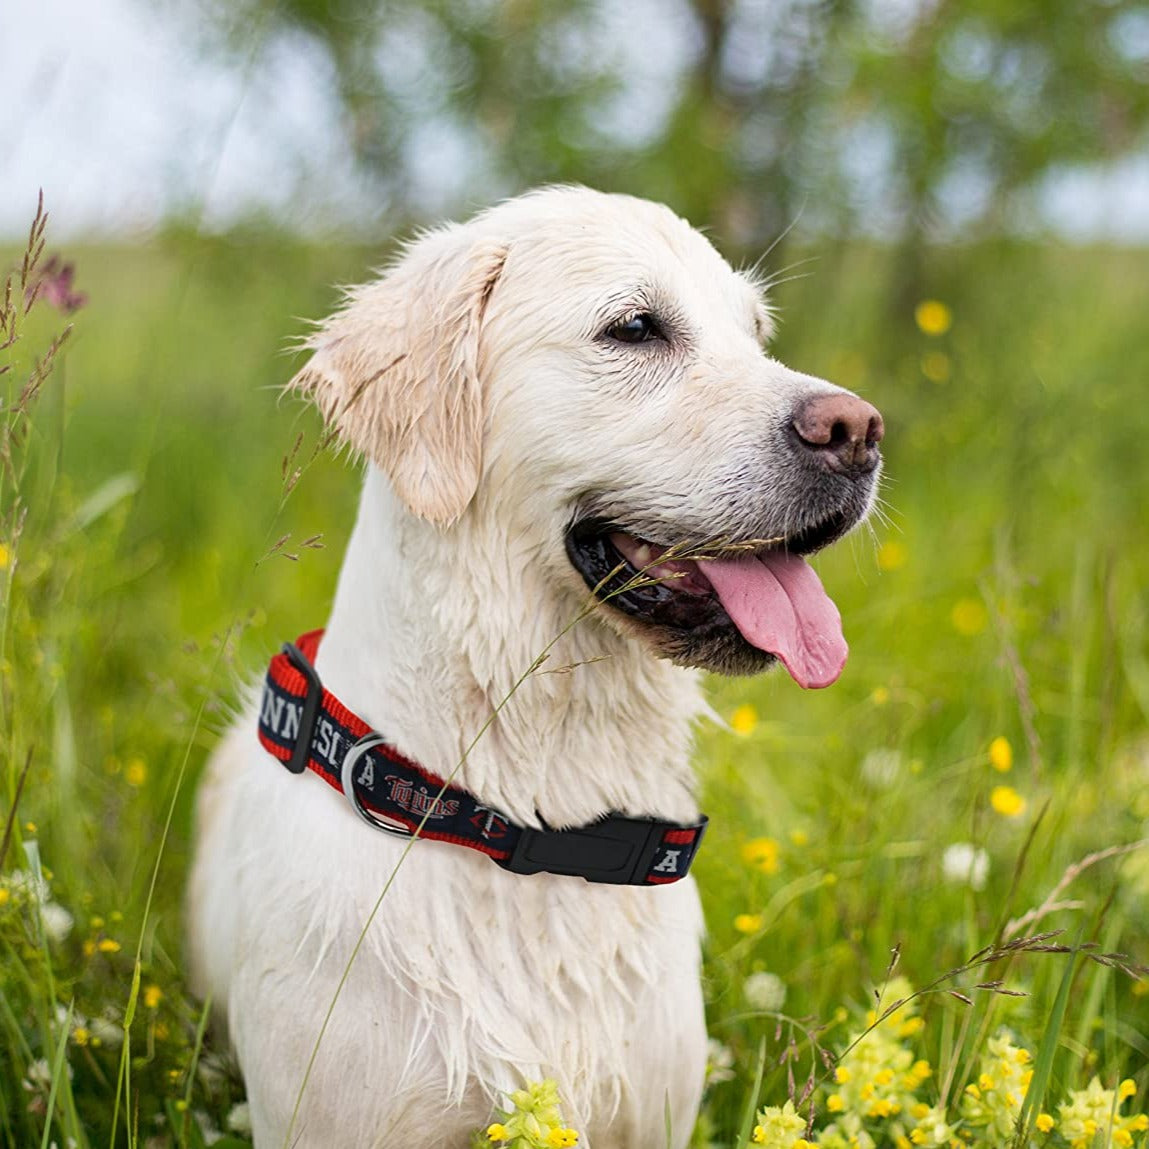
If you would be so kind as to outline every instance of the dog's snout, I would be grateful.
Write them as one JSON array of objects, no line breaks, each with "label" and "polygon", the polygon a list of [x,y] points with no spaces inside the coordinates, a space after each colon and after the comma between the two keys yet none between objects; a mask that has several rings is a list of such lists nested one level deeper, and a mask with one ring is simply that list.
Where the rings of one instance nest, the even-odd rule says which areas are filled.
[{"label": "dog's snout", "polygon": [[879,458],[878,444],[884,435],[884,424],[881,414],[873,405],[848,392],[813,396],[798,406],[792,420],[792,428],[801,447],[815,455],[830,469],[858,474],[872,471],[877,465]]}]

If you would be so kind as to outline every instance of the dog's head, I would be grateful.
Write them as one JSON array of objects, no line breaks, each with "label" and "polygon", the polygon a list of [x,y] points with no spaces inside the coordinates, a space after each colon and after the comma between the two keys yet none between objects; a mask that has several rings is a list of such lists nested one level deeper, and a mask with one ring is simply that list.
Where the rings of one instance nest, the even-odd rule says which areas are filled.
[{"label": "dog's head", "polygon": [[381,280],[351,292],[346,306],[308,341],[316,353],[296,378],[348,443],[382,469],[408,510],[447,531],[465,515],[493,514],[564,594],[592,592],[607,605],[596,616],[676,662],[729,673],[755,673],[779,659],[803,686],[823,686],[836,679],[846,655],[837,611],[803,557],[839,538],[869,513],[880,473],[881,417],[873,407],[845,390],[785,368],[763,350],[772,330],[771,312],[751,278],[733,271],[702,235],[661,205],[577,188],[552,188],[504,203],[466,224],[432,232],[414,242]]}]

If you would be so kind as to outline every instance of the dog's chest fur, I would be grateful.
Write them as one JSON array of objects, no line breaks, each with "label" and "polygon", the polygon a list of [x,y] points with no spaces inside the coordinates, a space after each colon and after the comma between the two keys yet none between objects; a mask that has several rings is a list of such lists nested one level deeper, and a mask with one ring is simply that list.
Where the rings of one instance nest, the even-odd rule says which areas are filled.
[{"label": "dog's chest fur", "polygon": [[[557,1077],[570,1120],[586,1130],[590,1145],[663,1144],[655,1129],[640,1136],[636,1125],[661,1111],[666,1094],[688,1122],[700,1080],[704,1036],[698,987],[699,908],[692,881],[656,890],[592,887],[580,880],[508,875],[478,855],[431,843],[416,847],[403,864],[369,930],[328,1028],[301,1110],[302,1145],[466,1144],[466,1132],[490,1119],[490,1088],[516,1089],[525,1077]],[[201,887],[208,925],[203,963],[216,965],[215,991],[228,997],[231,1035],[248,1076],[258,1145],[281,1139],[310,1050],[357,938],[400,855],[402,843],[372,838],[317,780],[269,778],[269,765],[245,750],[228,821],[234,867],[213,873],[215,889]],[[440,1130],[435,1140],[405,1142],[400,1131],[425,1120]]]},{"label": "dog's chest fur", "polygon": [[[311,1050],[365,921],[395,872],[332,1013],[295,1127],[303,1145],[467,1145],[467,1133],[490,1119],[492,1090],[520,1087],[524,1077],[556,1077],[571,1121],[594,1147],[665,1145],[661,1116],[669,1097],[678,1144],[688,1137],[701,1083],[705,1038],[698,978],[701,916],[692,880],[657,889],[594,886],[576,878],[510,875],[472,852],[440,843],[417,843],[395,873],[405,843],[365,828],[335,794],[313,777],[291,777],[257,745],[250,715],[220,748],[201,797],[201,842],[191,895],[199,986],[226,1001],[229,1029],[249,1083],[257,1144],[277,1144],[284,1136]],[[569,620],[566,606],[509,621],[482,617],[475,566],[425,555],[421,582],[410,582],[411,548],[432,544],[410,534],[384,483],[371,477],[317,666],[330,690],[429,769],[446,776],[519,675]],[[690,720],[701,706],[693,675],[633,654],[623,639],[585,638],[577,628],[517,692],[469,753],[455,781],[522,821],[580,824],[611,808],[685,819],[695,814],[687,764]],[[498,596],[511,604],[547,601],[519,583]],[[528,577],[510,561],[506,578]]]}]

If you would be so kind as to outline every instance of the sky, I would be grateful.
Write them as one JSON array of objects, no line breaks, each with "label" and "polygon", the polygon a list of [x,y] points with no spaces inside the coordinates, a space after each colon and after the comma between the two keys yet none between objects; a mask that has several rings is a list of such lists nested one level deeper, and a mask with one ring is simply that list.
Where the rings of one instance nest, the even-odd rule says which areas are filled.
[{"label": "sky", "polygon": [[0,105],[0,236],[18,236],[27,228],[42,186],[56,236],[146,233],[171,212],[200,213],[207,226],[219,226],[258,207],[302,213],[295,193],[306,186],[314,212],[355,208],[360,189],[347,147],[330,126],[336,122],[331,73],[322,55],[302,42],[257,65],[241,59],[224,65],[198,50],[193,30],[173,16],[170,5],[127,0],[0,0],[0,76],[4,76],[7,98]]},{"label": "sky", "polygon": [[[6,99],[0,103],[0,239],[16,240],[26,232],[42,187],[56,237],[142,237],[173,213],[218,229],[261,210],[307,231],[337,218],[368,230],[378,214],[335,125],[339,122],[332,71],[322,53],[304,39],[280,43],[267,58],[222,60],[198,49],[196,28],[177,15],[178,6],[153,0],[0,0],[0,74],[5,80]],[[1045,220],[1069,239],[1149,243],[1149,155],[1140,155],[1104,172],[1068,171],[1050,180],[1038,198]],[[448,203],[459,169],[457,158],[431,147],[418,175],[429,203]]]}]

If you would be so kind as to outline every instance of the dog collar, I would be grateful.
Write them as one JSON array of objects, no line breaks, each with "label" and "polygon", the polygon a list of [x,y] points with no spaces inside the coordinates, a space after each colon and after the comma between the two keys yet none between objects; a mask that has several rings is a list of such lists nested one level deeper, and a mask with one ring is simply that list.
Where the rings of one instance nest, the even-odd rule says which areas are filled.
[{"label": "dog collar", "polygon": [[295,775],[309,768],[345,797],[359,816],[375,829],[398,835],[446,842],[480,851],[506,870],[519,874],[548,873],[581,877],[590,882],[644,886],[670,884],[686,876],[702,838],[708,818],[688,825],[611,813],[590,825],[560,831],[515,825],[505,814],[411,762],[324,688],[312,664],[324,631],[315,630],[286,645],[270,662],[260,706],[259,739],[265,749]]}]

